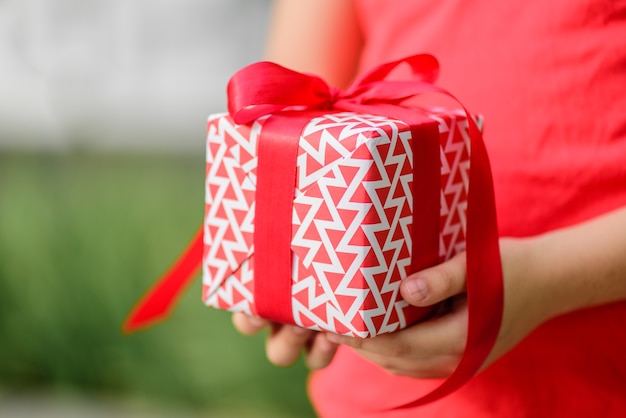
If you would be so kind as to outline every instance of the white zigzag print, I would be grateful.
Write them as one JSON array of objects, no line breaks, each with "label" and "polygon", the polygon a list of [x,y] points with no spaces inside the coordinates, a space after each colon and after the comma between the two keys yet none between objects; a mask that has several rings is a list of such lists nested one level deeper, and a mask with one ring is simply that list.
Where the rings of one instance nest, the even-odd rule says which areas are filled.
[{"label": "white zigzag print", "polygon": [[[405,123],[376,116],[342,112],[313,118],[302,132],[297,160],[297,177],[292,220],[292,310],[295,323],[307,328],[366,338],[403,328],[425,314],[403,301],[399,293],[399,282],[409,274],[411,255],[412,193],[411,131]],[[256,179],[256,144],[265,119],[258,120],[251,127],[236,125],[227,115],[215,115],[208,120],[205,231],[205,248],[203,260],[203,298],[208,306],[254,314],[254,198]],[[439,124],[441,147],[441,180],[440,259],[444,260],[464,249],[469,163],[469,137],[463,112],[438,109],[428,112]]]}]

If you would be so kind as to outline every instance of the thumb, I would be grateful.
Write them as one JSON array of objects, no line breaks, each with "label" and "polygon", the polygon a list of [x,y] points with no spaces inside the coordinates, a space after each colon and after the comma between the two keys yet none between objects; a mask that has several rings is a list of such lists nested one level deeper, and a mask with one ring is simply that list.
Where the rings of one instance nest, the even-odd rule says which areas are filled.
[{"label": "thumb", "polygon": [[410,275],[402,281],[400,291],[403,298],[410,304],[416,306],[429,306],[440,302],[464,292],[466,288],[466,275],[465,252],[462,252],[445,262],[436,266],[428,268]]}]

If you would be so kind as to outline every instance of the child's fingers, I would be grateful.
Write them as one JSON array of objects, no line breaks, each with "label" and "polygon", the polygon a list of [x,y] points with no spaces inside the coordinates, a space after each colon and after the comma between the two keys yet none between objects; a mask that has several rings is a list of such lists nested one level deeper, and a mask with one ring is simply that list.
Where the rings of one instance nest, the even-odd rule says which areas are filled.
[{"label": "child's fingers", "polygon": [[298,358],[303,349],[308,346],[309,342],[313,337],[316,332],[311,330],[289,325],[281,325],[277,324],[272,327],[272,331],[269,336],[266,343],[266,353],[270,362],[279,366],[288,366],[294,363]]},{"label": "child's fingers", "polygon": [[305,359],[307,367],[313,370],[319,370],[329,365],[335,355],[338,345],[328,340],[325,333],[317,333],[312,339],[309,351],[307,354]]},{"label": "child's fingers", "polygon": [[241,312],[233,313],[232,320],[233,324],[237,330],[241,333],[245,335],[252,335],[257,333],[268,326],[270,322],[261,318],[247,315]]},{"label": "child's fingers", "polygon": [[404,279],[401,285],[401,293],[404,299],[410,304],[416,306],[430,306],[455,296],[465,291],[466,287],[466,274],[465,253],[460,253],[451,259],[441,264],[421,271],[411,275]]}]

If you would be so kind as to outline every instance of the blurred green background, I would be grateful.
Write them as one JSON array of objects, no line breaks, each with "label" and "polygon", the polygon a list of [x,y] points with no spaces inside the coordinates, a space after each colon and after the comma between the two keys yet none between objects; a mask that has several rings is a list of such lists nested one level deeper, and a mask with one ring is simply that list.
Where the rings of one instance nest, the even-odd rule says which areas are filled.
[{"label": "blurred green background", "polygon": [[[38,411],[47,411],[47,416],[103,416],[313,417],[305,391],[307,371],[301,362],[287,369],[270,366],[264,355],[264,335],[245,337],[233,331],[228,313],[206,308],[200,300],[200,279],[196,280],[168,321],[138,334],[126,336],[119,331],[126,314],[143,292],[169,266],[201,223],[203,211],[204,156],[198,155],[67,152],[49,153],[4,151],[0,155],[0,416],[37,416]],[[54,407],[67,414],[54,415]]]}]

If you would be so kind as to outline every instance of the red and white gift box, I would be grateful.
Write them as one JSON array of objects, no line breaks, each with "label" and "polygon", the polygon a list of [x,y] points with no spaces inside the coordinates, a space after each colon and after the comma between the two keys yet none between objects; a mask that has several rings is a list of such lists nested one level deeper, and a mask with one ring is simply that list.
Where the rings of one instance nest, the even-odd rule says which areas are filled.
[{"label": "red and white gift box", "polygon": [[[497,339],[503,311],[503,287],[493,186],[488,156],[477,124],[465,110],[417,109],[408,104],[422,93],[438,93],[456,100],[451,94],[433,85],[438,73],[438,62],[431,55],[416,55],[378,66],[355,81],[345,92],[334,89],[316,76],[298,73],[272,63],[257,63],[241,69],[231,79],[228,86],[229,114],[212,116],[208,121],[205,221],[179,259],[136,305],[123,326],[129,333],[166,317],[201,264],[203,273],[203,300],[210,306],[257,315],[282,323],[364,338],[398,330],[432,315],[438,307],[414,308],[400,298],[399,283],[410,273],[444,260],[465,249],[468,328],[465,352],[453,373],[433,391],[397,408],[423,405],[445,396],[462,386],[480,369]],[[412,76],[407,80],[394,80],[390,75],[400,65],[409,65]]]},{"label": "red and white gift box", "polygon": [[[413,207],[436,204],[439,208],[438,230],[439,234],[438,257],[440,262],[465,249],[465,217],[469,179],[469,147],[468,122],[463,111],[438,109],[427,112],[425,117],[438,126],[440,149],[440,178],[422,178],[415,181],[440,183],[439,202],[413,201],[413,141],[411,129],[407,123],[386,117],[350,112],[328,113],[313,117],[305,126],[298,142],[297,171],[291,220],[291,275],[289,284],[293,322],[298,326],[365,338],[401,329],[427,314],[426,310],[410,306],[399,296],[400,281],[411,272]],[[236,124],[228,114],[210,116],[207,131],[206,209],[204,222],[203,299],[208,306],[258,315],[255,297],[255,250],[254,246],[257,146],[266,117],[245,125]]]}]

